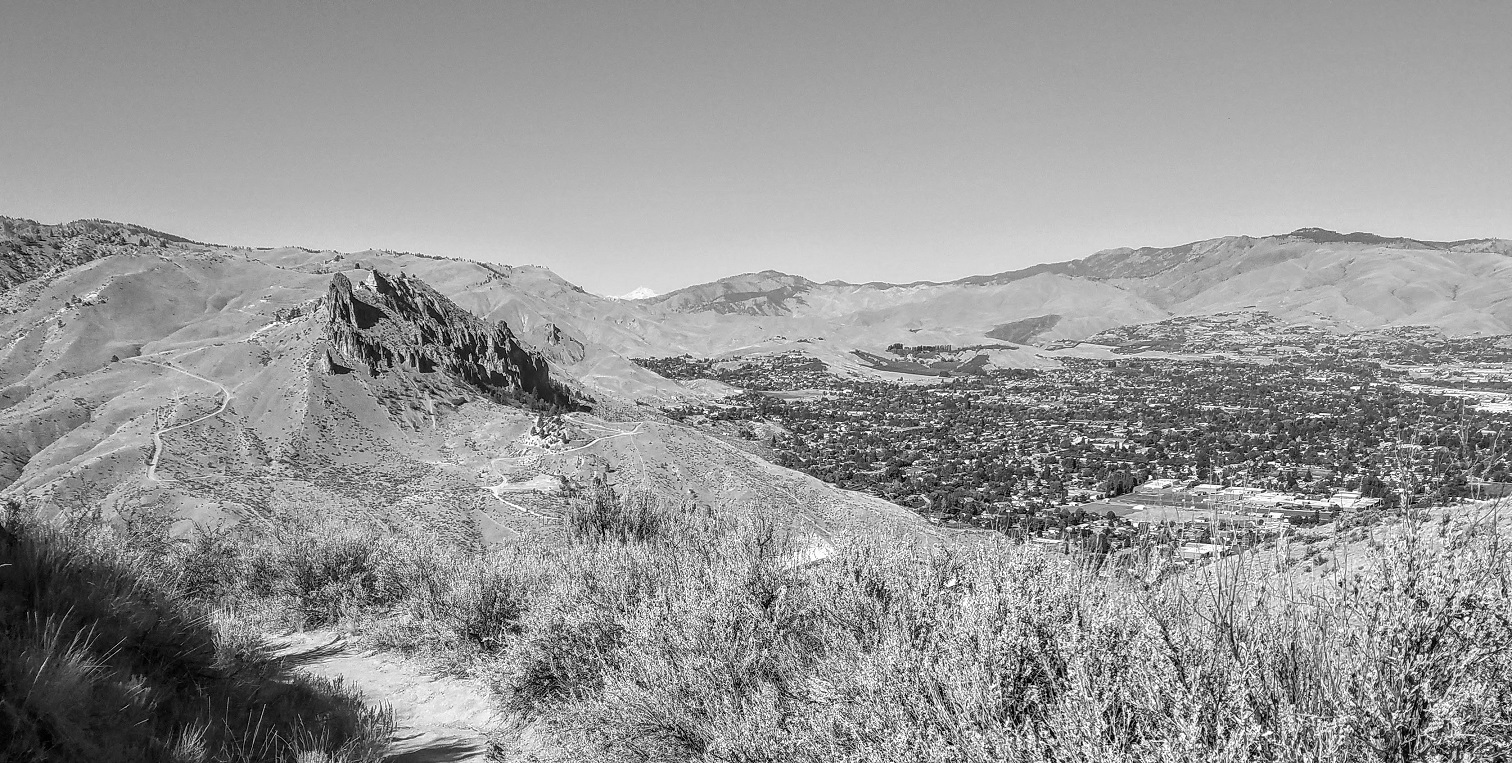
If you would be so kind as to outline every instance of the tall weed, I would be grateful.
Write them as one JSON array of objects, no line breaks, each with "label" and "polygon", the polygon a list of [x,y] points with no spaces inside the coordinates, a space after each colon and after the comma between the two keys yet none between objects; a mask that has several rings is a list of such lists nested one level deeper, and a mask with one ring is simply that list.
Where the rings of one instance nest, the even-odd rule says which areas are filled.
[{"label": "tall weed", "polygon": [[0,530],[0,760],[115,761],[286,761],[307,750],[341,761],[379,760],[393,720],[368,708],[349,690],[288,673],[247,642],[238,646],[223,638],[204,607],[192,600],[183,586],[184,576],[156,542],[143,549],[103,525],[74,522],[63,526],[38,520],[16,506],[8,506]]}]

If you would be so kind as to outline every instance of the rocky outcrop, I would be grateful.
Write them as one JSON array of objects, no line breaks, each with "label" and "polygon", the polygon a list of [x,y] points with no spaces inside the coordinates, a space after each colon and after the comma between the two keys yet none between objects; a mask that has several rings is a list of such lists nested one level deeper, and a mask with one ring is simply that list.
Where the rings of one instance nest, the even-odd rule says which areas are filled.
[{"label": "rocky outcrop", "polygon": [[587,352],[586,347],[581,341],[563,332],[556,323],[548,322],[537,328],[540,339],[537,346],[553,360],[563,363],[577,363],[583,361],[586,357]]},{"label": "rocky outcrop", "polygon": [[372,377],[399,369],[419,374],[444,374],[498,400],[524,400],[573,409],[584,408],[589,397],[552,378],[550,366],[545,356],[521,343],[503,321],[490,325],[460,307],[422,281],[403,274],[392,276],[374,271],[358,285],[340,273],[333,276],[327,295],[329,340],[339,358],[327,358],[327,367],[335,374],[363,366]]}]

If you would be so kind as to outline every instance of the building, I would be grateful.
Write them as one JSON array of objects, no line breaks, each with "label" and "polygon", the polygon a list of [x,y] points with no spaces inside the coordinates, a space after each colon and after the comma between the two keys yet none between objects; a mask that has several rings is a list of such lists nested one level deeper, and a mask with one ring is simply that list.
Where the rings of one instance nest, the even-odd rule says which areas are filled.
[{"label": "building", "polygon": [[1184,544],[1176,549],[1177,558],[1190,561],[1194,561],[1206,558],[1222,556],[1228,554],[1232,547],[1227,545],[1208,543],[1200,543],[1190,542]]}]

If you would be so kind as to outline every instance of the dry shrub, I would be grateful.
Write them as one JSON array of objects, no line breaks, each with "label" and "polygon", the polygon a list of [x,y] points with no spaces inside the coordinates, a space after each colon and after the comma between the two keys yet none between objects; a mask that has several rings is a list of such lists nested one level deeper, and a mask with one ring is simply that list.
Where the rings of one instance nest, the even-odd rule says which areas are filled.
[{"label": "dry shrub", "polygon": [[385,602],[399,611],[400,617],[391,619],[382,625],[391,645],[409,649],[496,652],[521,631],[521,623],[530,597],[529,584],[515,571],[511,556],[452,548],[437,543],[393,544],[385,549],[379,584]]},{"label": "dry shrub", "polygon": [[149,544],[144,554],[105,527],[73,523],[65,530],[10,507],[0,528],[0,760],[179,761],[286,761],[303,751],[313,751],[339,761],[380,760],[393,720],[363,705],[350,690],[288,673],[266,660],[266,653],[240,637],[225,638],[214,626],[206,610],[189,599],[181,587],[181,572],[163,558],[159,544]]},{"label": "dry shrub", "polygon": [[[1403,523],[1363,564],[1330,578],[1296,581],[1266,569],[1259,558],[1230,559],[1149,586],[1137,578],[1102,578],[1057,555],[1037,555],[994,541],[949,554],[859,543],[817,566],[788,570],[763,551],[759,532],[665,544],[552,593],[571,619],[528,624],[522,642],[534,644],[542,664],[560,664],[559,647],[594,670],[540,709],[568,739],[611,760],[1131,760],[1310,761],[1493,760],[1512,755],[1512,618],[1509,555],[1500,533],[1487,519]],[[610,654],[562,627],[620,628]],[[648,574],[657,584],[630,583]]]},{"label": "dry shrub", "polygon": [[582,543],[648,543],[666,539],[674,530],[672,519],[667,511],[655,497],[643,492],[631,491],[622,500],[611,487],[596,483],[587,501],[574,502],[566,518],[568,537]]},{"label": "dry shrub", "polygon": [[[1326,761],[1501,760],[1512,755],[1512,561],[1495,514],[1408,518],[1374,534],[1361,559],[1325,558],[1330,574],[1305,576],[1260,554],[1224,559],[1174,576],[1161,566],[1129,573],[1097,570],[1056,554],[1036,554],[997,538],[934,551],[887,541],[857,541],[817,564],[794,564],[798,549],[772,517],[701,519],[652,502],[621,501],[605,490],[568,523],[568,544],[497,552],[333,534],[294,533],[227,553],[224,543],[207,538],[188,556],[209,573],[204,595],[296,601],[310,619],[353,615],[384,623],[394,640],[451,652],[454,668],[491,675],[507,704],[550,732],[564,760],[1065,761]],[[91,675],[93,662],[57,662],[73,676]],[[37,645],[49,643],[46,616],[30,625]],[[58,677],[59,692],[83,681]]]}]

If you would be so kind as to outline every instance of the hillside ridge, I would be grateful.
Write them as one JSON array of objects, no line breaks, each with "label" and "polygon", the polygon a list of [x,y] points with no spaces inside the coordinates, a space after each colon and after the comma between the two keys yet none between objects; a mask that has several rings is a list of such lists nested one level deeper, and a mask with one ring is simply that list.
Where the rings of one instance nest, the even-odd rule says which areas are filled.
[{"label": "hillside ridge", "polygon": [[136,225],[105,220],[85,219],[57,225],[45,225],[29,219],[0,216],[0,292],[50,273],[54,273],[122,251],[124,247],[151,247],[161,249],[204,245],[186,238]]},{"label": "hillside ridge", "polygon": [[1235,235],[1205,239],[1167,247],[1122,247],[1100,250],[1084,257],[1061,261],[1034,264],[1026,267],[996,273],[973,275],[951,280],[920,280],[908,282],[871,281],[853,282],[837,279],[818,283],[803,276],[772,269],[742,273],[707,282],[686,286],[659,296],[655,301],[664,301],[677,294],[704,287],[747,279],[760,278],[789,281],[793,284],[889,289],[935,286],[1001,284],[1045,273],[1054,273],[1094,278],[1120,277],[1105,273],[1110,263],[1134,256],[1147,256],[1162,253],[1173,260],[1170,265],[1144,275],[1155,275],[1179,264],[1175,259],[1226,244],[1251,244],[1258,241],[1304,240],[1320,244],[1353,244],[1453,251],[1475,247],[1488,247],[1512,256],[1512,240],[1491,237],[1441,241],[1398,236],[1384,236],[1367,232],[1342,233],[1319,227],[1304,227],[1291,232],[1261,236]]},{"label": "hillside ridge", "polygon": [[491,396],[527,395],[547,404],[572,410],[584,407],[586,396],[553,379],[548,361],[537,351],[524,345],[503,320],[490,326],[420,280],[404,274],[393,276],[374,270],[357,287],[343,273],[333,275],[328,293],[329,309],[328,329],[335,357],[328,364],[334,369],[345,369],[343,362],[364,366],[371,375],[399,368],[422,374],[444,371]]},{"label": "hillside ridge", "polygon": [[[1128,277],[1127,273],[1114,273],[1118,263],[1132,257],[1155,257],[1171,265],[1154,270],[1142,268],[1142,275],[1154,275],[1174,267],[1182,257],[1213,250],[1224,245],[1250,245],[1264,241],[1300,240],[1320,244],[1345,244],[1454,251],[1494,251],[1512,256],[1512,239],[1489,237],[1448,240],[1436,240],[1399,236],[1387,236],[1361,231],[1344,233],[1321,227],[1304,227],[1288,232],[1261,236],[1233,235],[1204,239],[1171,246],[1118,247],[1096,251],[1084,257],[1031,265],[1023,268],[940,281],[926,279],[908,282],[869,281],[853,282],[840,279],[818,282],[806,277],[769,268],[730,275],[713,281],[693,284],[658,295],[619,297],[654,304],[666,303],[692,290],[752,281],[775,282],[797,294],[816,286],[886,289],[934,286],[999,284],[1047,273],[1096,278]],[[25,218],[0,216],[0,246],[20,250],[14,242],[36,237],[47,241],[83,237],[102,243],[149,245],[154,239],[168,245],[217,246],[134,224],[103,219],[87,218],[59,224],[46,224]],[[0,289],[9,288],[26,279],[14,280],[0,262]],[[390,254],[472,262],[465,259],[385,250],[369,250]],[[734,288],[725,290],[725,303],[746,292]],[[493,263],[478,262],[486,267]]]}]

